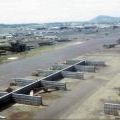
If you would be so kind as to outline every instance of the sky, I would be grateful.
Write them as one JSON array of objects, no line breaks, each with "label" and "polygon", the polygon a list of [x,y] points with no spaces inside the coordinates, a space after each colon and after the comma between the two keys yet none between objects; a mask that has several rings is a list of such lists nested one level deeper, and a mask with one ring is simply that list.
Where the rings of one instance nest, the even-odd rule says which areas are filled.
[{"label": "sky", "polygon": [[115,16],[120,17],[120,0],[0,0],[0,23],[7,23],[11,24],[16,23],[43,23],[50,22],[77,21],[84,21],[89,20],[98,15],[104,15]]}]

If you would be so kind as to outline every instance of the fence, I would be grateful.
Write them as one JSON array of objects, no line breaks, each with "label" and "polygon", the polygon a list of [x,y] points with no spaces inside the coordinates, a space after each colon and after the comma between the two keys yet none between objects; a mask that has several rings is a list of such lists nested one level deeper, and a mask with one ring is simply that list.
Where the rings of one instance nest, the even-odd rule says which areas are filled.
[{"label": "fence", "polygon": [[44,76],[45,77],[49,75],[54,73],[56,71],[52,70],[44,70],[38,69],[37,72],[39,76]]},{"label": "fence", "polygon": [[120,104],[110,103],[105,103],[104,106],[104,113],[107,114],[111,115],[115,115],[115,116],[119,114],[120,106]]},{"label": "fence", "polygon": [[66,71],[62,71],[62,73],[63,77],[76,79],[84,79],[84,73],[80,72],[72,72]]},{"label": "fence", "polygon": [[[40,104],[40,100],[37,104],[37,102],[33,103],[35,102],[32,103],[29,98],[28,96],[27,98],[27,94],[29,94],[31,90],[35,89],[33,88],[37,88],[41,87],[41,80],[43,85],[44,83],[44,85],[47,84],[42,82],[45,81],[51,81],[48,83],[57,81],[59,80],[63,78],[64,78],[62,74],[62,71],[76,72],[77,71],[76,68],[77,65],[82,65],[86,62],[84,61],[80,61],[80,62],[73,64],[75,65],[69,65],[71,66],[64,65],[63,69],[58,71],[54,73],[49,75],[49,76],[43,78],[36,81],[30,81],[29,79],[29,85],[28,83],[24,83],[28,85],[23,86],[23,87],[16,90],[1,97],[0,98],[0,109],[3,106],[10,105],[8,104],[14,103],[20,100],[19,97],[19,96],[23,96],[24,93],[24,97],[20,99],[24,101],[24,103],[28,103],[37,105]],[[66,88],[66,84],[59,83],[59,84],[57,83],[55,83],[49,86],[53,86],[57,87],[56,86],[60,88]],[[42,99],[41,96],[40,98],[35,98],[36,102],[39,99],[39,100]],[[22,80],[23,79],[20,79],[20,83]],[[26,101],[24,100],[26,97]],[[18,82],[17,79],[16,81]],[[34,97],[33,98],[34,100]]]},{"label": "fence", "polygon": [[5,95],[9,93],[7,92],[0,92],[0,97]]},{"label": "fence", "polygon": [[63,64],[56,64],[54,65],[49,69],[54,70],[61,70],[67,67],[67,65]]},{"label": "fence", "polygon": [[86,65],[97,66],[105,66],[105,62],[103,61],[85,61]]},{"label": "fence", "polygon": [[19,78],[15,78],[12,80],[14,80],[16,85],[20,86],[24,86],[34,82],[36,81],[32,79]]},{"label": "fence", "polygon": [[63,90],[67,90],[66,83],[60,83],[52,81],[41,81],[42,86],[48,88],[56,89]]},{"label": "fence", "polygon": [[33,96],[21,94],[17,94],[13,93],[12,96],[13,100],[17,103],[30,105],[34,105],[37,106],[42,104],[42,97],[38,96]]},{"label": "fence", "polygon": [[69,65],[74,64],[79,62],[81,60],[66,60],[65,64]]},{"label": "fence", "polygon": [[89,66],[79,65],[75,65],[75,67],[78,71],[85,72],[95,72],[96,68],[95,66]]}]

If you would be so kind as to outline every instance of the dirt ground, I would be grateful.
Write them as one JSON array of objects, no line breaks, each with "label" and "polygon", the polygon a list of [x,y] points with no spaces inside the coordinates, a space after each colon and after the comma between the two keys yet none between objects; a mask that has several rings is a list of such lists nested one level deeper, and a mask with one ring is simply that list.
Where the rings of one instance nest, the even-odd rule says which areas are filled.
[{"label": "dirt ground", "polygon": [[84,101],[82,105],[78,103],[78,108],[72,112],[69,116],[65,117],[68,119],[88,119],[86,118],[93,119],[114,119],[114,116],[104,115],[104,103],[108,101],[115,101],[120,102],[120,96],[118,96],[118,92],[113,89],[117,87],[119,88],[120,86],[120,52],[120,46],[116,46],[118,47],[102,51],[101,53],[97,53],[90,55],[89,54],[83,57],[90,59],[91,60],[99,59],[97,60],[102,60],[106,61],[106,63],[107,67],[103,69],[96,73],[97,74],[93,76],[93,79],[103,80],[107,81],[107,84],[103,86],[98,90],[91,96],[86,100]]},{"label": "dirt ground", "polygon": [[[81,103],[81,102],[76,103],[75,107],[74,107],[70,113],[71,114],[65,114],[67,113],[62,114],[61,119],[103,119],[101,120],[109,119],[113,119],[113,117],[112,116],[104,115],[104,111],[103,107],[105,102],[108,101],[120,101],[120,97],[118,95],[117,91],[114,90],[115,87],[120,87],[120,81],[119,83],[120,75],[120,46],[116,46],[118,47],[110,49],[105,49],[104,51],[97,53],[87,54],[83,56],[80,56],[79,59],[96,60],[104,60],[107,66],[101,68],[94,73],[85,73],[85,80],[89,80],[85,82],[87,82],[94,80],[101,81],[105,81],[105,84],[101,86],[91,95]],[[41,111],[45,108],[49,107],[49,105],[53,103],[59,99],[63,98],[67,93],[77,87],[77,85],[83,82],[82,80],[70,79],[66,78],[60,81],[61,82],[66,82],[68,90],[69,91],[50,91],[47,93],[40,93],[39,95],[43,97],[44,102],[44,106],[34,106],[18,104],[14,104],[14,105],[5,110],[0,112],[0,115],[2,115],[8,118],[8,120],[32,120],[36,112]]]}]

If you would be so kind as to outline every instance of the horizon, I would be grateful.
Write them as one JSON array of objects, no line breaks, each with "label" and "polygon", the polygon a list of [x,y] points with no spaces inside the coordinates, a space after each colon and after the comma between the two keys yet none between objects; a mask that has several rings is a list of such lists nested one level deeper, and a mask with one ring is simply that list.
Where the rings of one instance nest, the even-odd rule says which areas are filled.
[{"label": "horizon", "polygon": [[86,23],[95,18],[99,17],[100,16],[111,17],[120,18],[120,16],[115,16],[103,15],[99,15],[97,16],[96,16],[86,21],[59,21],[45,22],[38,22],[34,23],[36,22],[32,22],[20,23],[0,23],[0,25],[15,25],[28,24],[46,24],[59,23],[70,23],[71,22],[75,23],[79,22],[77,23],[82,22],[80,23],[84,22],[82,23],[86,22]]},{"label": "horizon", "polygon": [[0,24],[26,24],[37,23],[39,24],[61,22],[85,22],[90,20],[96,17],[96,16],[103,15],[107,16],[120,17],[120,6],[119,8],[120,1],[118,0],[105,0],[107,1],[101,0],[68,0],[44,0],[0,0]]}]

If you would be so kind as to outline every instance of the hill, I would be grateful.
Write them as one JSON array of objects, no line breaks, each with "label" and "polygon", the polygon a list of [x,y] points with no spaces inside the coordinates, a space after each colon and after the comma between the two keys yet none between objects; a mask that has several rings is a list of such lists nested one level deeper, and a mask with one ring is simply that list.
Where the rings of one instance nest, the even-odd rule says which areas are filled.
[{"label": "hill", "polygon": [[90,21],[90,22],[97,23],[120,23],[120,17],[114,17],[101,15],[99,16],[98,16],[94,18],[91,20]]}]

